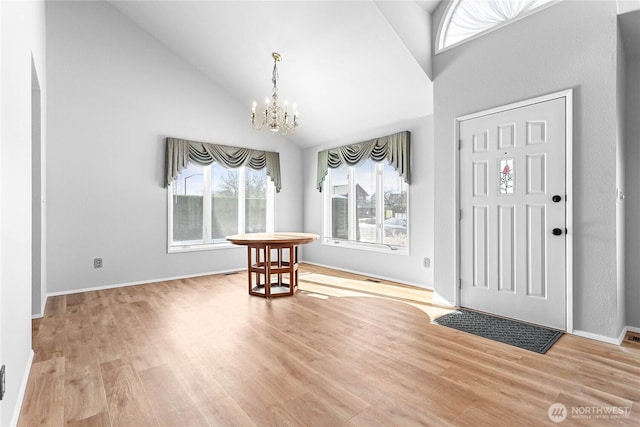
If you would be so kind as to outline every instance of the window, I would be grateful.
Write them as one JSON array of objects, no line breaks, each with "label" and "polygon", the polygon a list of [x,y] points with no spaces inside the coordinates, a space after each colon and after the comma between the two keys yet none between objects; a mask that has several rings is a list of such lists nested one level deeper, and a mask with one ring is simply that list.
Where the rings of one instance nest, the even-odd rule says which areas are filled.
[{"label": "window", "polygon": [[443,50],[469,40],[517,20],[556,2],[556,0],[521,0],[517,1],[509,0],[452,0],[446,10],[438,33],[437,48],[437,53]]},{"label": "window", "polygon": [[235,169],[226,168],[216,162],[206,167],[190,162],[169,186],[168,190],[169,200],[169,252],[189,250],[209,249],[227,245],[226,236],[246,232],[273,232],[274,192],[274,184],[267,178],[266,169],[258,170],[242,167]]},{"label": "window", "polygon": [[326,182],[324,213],[325,222],[323,244],[341,244],[366,249],[399,251],[403,253],[408,252],[408,186],[398,172],[385,161],[379,163],[369,159],[354,168],[344,165],[334,169],[329,169]]}]

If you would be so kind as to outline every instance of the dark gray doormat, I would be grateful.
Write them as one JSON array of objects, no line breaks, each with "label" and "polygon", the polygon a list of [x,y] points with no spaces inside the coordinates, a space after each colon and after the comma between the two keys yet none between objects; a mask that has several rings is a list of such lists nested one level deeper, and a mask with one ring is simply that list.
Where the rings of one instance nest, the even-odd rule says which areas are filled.
[{"label": "dark gray doormat", "polygon": [[562,336],[563,332],[513,320],[464,309],[458,309],[433,321],[434,323],[514,346],[524,349],[543,354]]}]

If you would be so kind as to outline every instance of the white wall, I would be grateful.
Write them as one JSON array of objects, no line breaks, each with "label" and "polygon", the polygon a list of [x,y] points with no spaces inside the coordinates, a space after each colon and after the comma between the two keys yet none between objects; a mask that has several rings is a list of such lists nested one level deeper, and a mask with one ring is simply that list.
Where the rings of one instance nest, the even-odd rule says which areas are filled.
[{"label": "white wall", "polygon": [[625,132],[626,154],[626,180],[628,184],[625,202],[626,206],[627,229],[626,242],[626,253],[628,257],[626,265],[626,313],[627,325],[640,328],[640,311],[638,307],[640,303],[640,220],[640,184],[640,147],[640,122],[637,117],[640,110],[640,57],[627,59],[626,78],[626,121]]},{"label": "white wall", "polygon": [[432,34],[431,21],[431,17],[428,12],[421,8],[417,3],[410,1],[390,1],[376,1],[375,3],[392,27],[405,46],[416,60],[431,81],[433,77],[432,70],[432,61],[431,38]]},{"label": "white wall", "polygon": [[[276,230],[302,228],[301,198],[301,151],[286,139],[251,129],[248,118],[249,110],[229,97],[224,90],[183,61],[105,2],[47,2],[47,19],[49,112],[47,166],[48,204],[48,289],[50,293],[235,269],[245,268],[245,249],[241,247],[223,250],[167,254],[167,194],[163,187],[164,167],[164,137],[169,136],[280,152],[283,188],[276,198]],[[103,269],[93,269],[93,260],[102,256],[104,263]]]},{"label": "white wall", "polygon": [[[454,120],[458,116],[570,88],[574,88],[574,194],[574,329],[608,337],[618,337],[620,330],[618,319],[619,304],[616,250],[616,54],[617,50],[616,3],[603,1],[577,2],[566,1],[558,3],[526,18],[434,57],[435,128],[436,187],[435,240],[435,291],[452,302],[455,294],[455,241],[451,238],[455,228],[454,164],[456,145],[454,141]],[[441,5],[433,16],[435,29],[446,5]]]},{"label": "white wall", "polygon": [[304,248],[304,260],[318,264],[331,266],[350,271],[361,272],[377,277],[388,278],[427,288],[433,288],[433,269],[423,267],[423,257],[433,258],[433,217],[434,203],[433,116],[428,116],[388,128],[363,131],[361,139],[338,140],[322,146],[306,149],[303,154],[304,174],[304,231],[322,235],[323,213],[323,195],[316,188],[317,153],[324,149],[355,143],[401,131],[407,130],[411,131],[412,179],[409,191],[409,208],[410,256],[373,252],[326,245],[318,243]]},{"label": "white wall", "polygon": [[[1,94],[0,123],[0,293],[0,363],[6,365],[6,380],[7,392],[1,404],[0,425],[8,426],[16,423],[32,356],[31,345],[31,183],[32,176],[31,159],[31,83],[32,56],[39,75],[45,77],[45,2],[17,2],[3,1],[0,5],[1,10],[0,33]],[[42,77],[41,84],[43,97],[46,101],[46,80]]]},{"label": "white wall", "polygon": [[617,0],[617,6],[619,15],[620,14],[629,12],[637,10],[640,10],[640,0]]}]

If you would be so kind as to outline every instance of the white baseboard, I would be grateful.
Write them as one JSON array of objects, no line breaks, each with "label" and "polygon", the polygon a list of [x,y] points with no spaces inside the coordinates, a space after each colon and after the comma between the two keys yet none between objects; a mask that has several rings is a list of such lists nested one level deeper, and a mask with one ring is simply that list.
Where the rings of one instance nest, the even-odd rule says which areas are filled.
[{"label": "white baseboard", "polygon": [[624,339],[625,336],[628,329],[628,327],[624,327],[619,336],[617,340],[617,344],[620,345]]},{"label": "white baseboard", "polygon": [[46,294],[41,304],[41,308],[39,313],[36,313],[32,314],[32,320],[42,318],[44,317],[45,308],[48,296]]},{"label": "white baseboard", "polygon": [[93,287],[52,292],[47,293],[47,297],[50,297],[64,295],[69,295],[77,293],[89,292],[124,287],[141,285],[173,280],[177,280],[190,278],[211,275],[231,273],[239,272],[245,269],[233,269],[210,272],[205,272],[187,275],[178,276],[162,278],[157,278],[141,281],[123,283]]},{"label": "white baseboard", "polygon": [[382,280],[390,281],[410,286],[426,289],[432,290],[432,288],[418,283],[400,280],[396,278],[392,278],[378,275],[374,275],[368,272],[363,272],[354,270],[346,269],[328,265],[313,262],[305,260],[301,260],[300,263],[304,263],[321,267],[323,267],[355,274],[366,276]]},{"label": "white baseboard", "polygon": [[432,301],[434,303],[440,305],[452,307],[456,306],[450,302],[446,299],[440,295],[434,290],[433,292]]},{"label": "white baseboard", "polygon": [[20,386],[15,406],[13,412],[10,424],[11,427],[15,427],[17,425],[22,407],[26,390],[29,376],[34,357],[34,351],[31,349],[29,353],[28,359]]},{"label": "white baseboard", "polygon": [[621,337],[615,338],[605,336],[584,331],[576,330],[574,328],[573,335],[579,336],[603,342],[616,345],[620,345],[621,341],[624,336],[624,330]]}]

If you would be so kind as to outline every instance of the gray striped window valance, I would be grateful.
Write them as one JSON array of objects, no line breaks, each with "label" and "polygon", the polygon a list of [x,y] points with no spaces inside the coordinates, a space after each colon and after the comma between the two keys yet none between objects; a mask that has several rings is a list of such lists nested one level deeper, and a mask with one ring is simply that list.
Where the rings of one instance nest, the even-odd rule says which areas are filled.
[{"label": "gray striped window valance", "polygon": [[317,177],[317,189],[322,192],[322,184],[328,172],[329,168],[334,169],[339,167],[344,164],[351,166],[357,166],[370,158],[375,161],[381,161],[386,159],[389,163],[403,178],[406,183],[410,184],[410,131],[404,131],[394,134],[362,142],[321,151],[318,154]]},{"label": "gray striped window valance", "polygon": [[167,186],[186,168],[189,161],[204,165],[209,165],[215,161],[228,168],[237,168],[243,166],[256,170],[266,169],[266,173],[274,184],[277,193],[281,190],[281,179],[279,153],[275,152],[262,151],[245,148],[191,141],[168,137],[166,141],[166,181],[165,186]]}]

